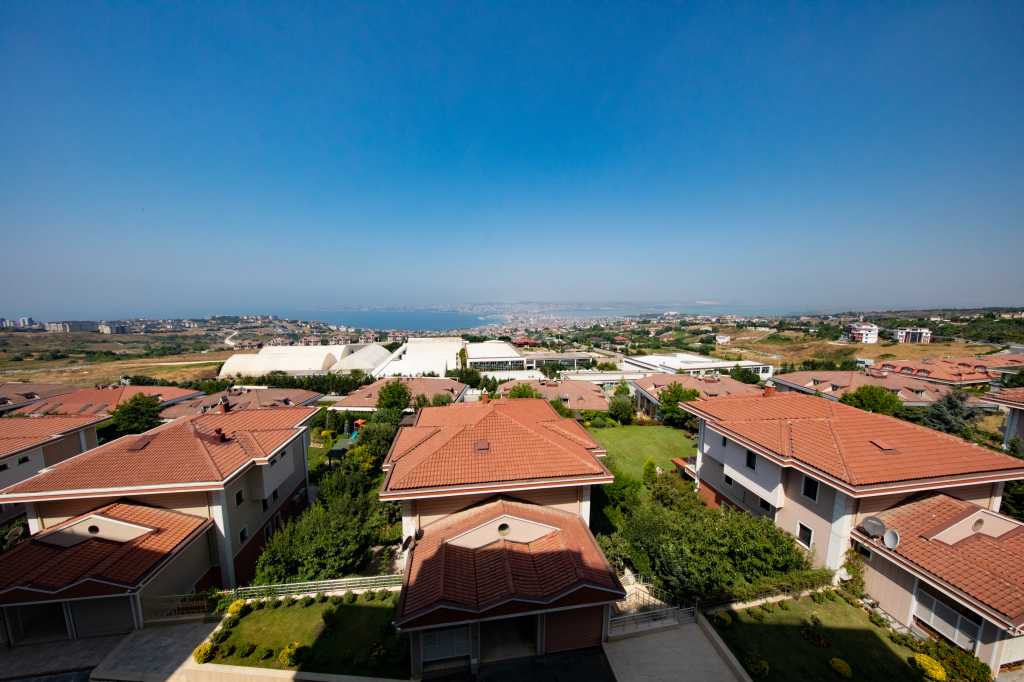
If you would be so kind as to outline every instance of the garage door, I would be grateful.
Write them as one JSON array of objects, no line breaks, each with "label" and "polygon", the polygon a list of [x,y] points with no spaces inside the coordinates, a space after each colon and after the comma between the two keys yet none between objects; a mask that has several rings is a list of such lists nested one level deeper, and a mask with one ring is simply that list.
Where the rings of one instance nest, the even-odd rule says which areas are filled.
[{"label": "garage door", "polygon": [[605,612],[603,607],[599,606],[553,612],[546,615],[545,633],[546,651],[550,653],[602,645]]},{"label": "garage door", "polygon": [[1003,665],[1024,661],[1024,635],[1007,640],[1004,644],[1001,663]]},{"label": "garage door", "polygon": [[78,638],[126,633],[134,629],[130,600],[126,597],[115,597],[113,598],[91,599],[71,602],[72,617]]},{"label": "garage door", "polygon": [[471,656],[471,638],[469,626],[461,626],[457,627],[423,631],[421,638],[423,657],[423,662],[427,662],[443,660],[467,656]]}]

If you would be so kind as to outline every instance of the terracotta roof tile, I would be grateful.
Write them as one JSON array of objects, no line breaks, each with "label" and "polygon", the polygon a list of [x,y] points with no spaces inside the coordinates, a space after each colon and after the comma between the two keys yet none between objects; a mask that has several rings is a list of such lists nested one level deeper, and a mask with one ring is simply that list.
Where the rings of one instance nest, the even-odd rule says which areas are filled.
[{"label": "terracotta roof tile", "polygon": [[927,381],[939,381],[957,384],[966,383],[978,383],[998,378],[1000,374],[996,369],[1007,368],[1024,368],[1024,354],[996,354],[984,356],[961,358],[926,359],[916,361],[904,360],[884,360],[875,365],[875,369],[903,374]]},{"label": "terracotta roof tile", "polygon": [[385,463],[389,471],[383,494],[417,489],[583,476],[609,477],[610,473],[596,458],[597,445],[574,421],[560,418],[546,401],[537,399],[516,399],[421,409],[415,425],[401,429]]},{"label": "terracotta roof tile", "polygon": [[379,380],[371,384],[356,389],[340,400],[335,403],[334,407],[341,409],[359,409],[376,408],[380,391],[385,385],[394,381],[399,381],[407,386],[413,399],[418,395],[424,395],[430,398],[439,394],[446,394],[454,400],[458,398],[466,389],[466,385],[449,378],[435,377],[400,378],[393,377]]},{"label": "terracotta roof tile", "polygon": [[[550,602],[570,591],[584,587],[596,588],[605,592],[605,602],[620,598],[624,591],[584,521],[577,515],[551,508],[511,500],[499,499],[460,512],[427,527],[410,554],[405,587],[397,620],[400,624],[420,616],[436,608],[453,607],[479,614],[510,601]],[[550,527],[550,531],[528,542],[516,542],[498,537],[476,548],[452,544],[452,539],[503,516],[508,516]]]},{"label": "terracotta roof tile", "polygon": [[177,484],[207,483],[214,489],[240,468],[270,453],[301,432],[302,424],[317,411],[314,406],[241,411],[179,419],[140,435],[126,436],[68,459],[2,491],[0,500],[10,501],[19,494],[54,493],[94,489],[118,490],[142,486],[169,486]]},{"label": "terracotta roof tile", "polygon": [[0,410],[10,410],[31,403],[78,390],[78,387],[69,385],[20,382],[5,382],[0,384]]},{"label": "terracotta roof tile", "polygon": [[761,394],[761,389],[756,386],[743,383],[726,375],[715,377],[698,377],[681,374],[666,374],[652,374],[634,381],[635,385],[654,397],[658,397],[662,389],[669,385],[680,384],[686,388],[699,391],[701,397],[714,397],[732,395],[757,395]]},{"label": "terracotta roof tile", "polygon": [[504,383],[499,387],[501,394],[505,395],[514,387],[518,385],[528,385],[546,400],[558,400],[571,409],[576,410],[585,410],[608,411],[608,401],[601,388],[597,385],[588,381],[572,380],[553,381],[555,380],[515,380]]},{"label": "terracotta roof tile", "polygon": [[925,381],[896,372],[881,374],[856,371],[801,371],[773,376],[772,382],[793,385],[816,391],[824,396],[839,398],[864,386],[878,386],[891,391],[905,403],[920,404],[930,404],[941,398],[953,390],[951,386]]},{"label": "terracotta roof tile", "polygon": [[199,391],[175,387],[153,386],[133,386],[129,385],[105,388],[81,389],[45,400],[39,401],[18,409],[16,413],[37,415],[48,414],[91,415],[109,414],[118,406],[139,394],[158,397],[164,404],[180,399],[203,395]]},{"label": "terracotta roof tile", "polygon": [[26,449],[43,445],[65,434],[103,421],[102,417],[40,417],[36,418],[0,418],[0,457],[8,456]]},{"label": "terracotta roof tile", "polygon": [[1024,462],[946,434],[891,417],[870,413],[828,399],[792,392],[770,396],[703,399],[683,404],[684,408],[705,419],[713,429],[730,432],[781,457],[798,460],[852,485],[864,485],[991,472],[1024,474]]},{"label": "terracotta roof tile", "polygon": [[1003,389],[997,392],[986,394],[985,399],[990,401],[995,402],[1019,409],[1024,409],[1024,388],[1014,388],[1010,389]]},{"label": "terracotta roof tile", "polygon": [[229,411],[261,409],[280,407],[311,405],[324,396],[320,393],[299,389],[265,388],[267,389],[232,389],[183,401],[167,407],[161,411],[161,419],[174,419],[185,416],[197,416],[220,408],[223,403],[227,404]]}]

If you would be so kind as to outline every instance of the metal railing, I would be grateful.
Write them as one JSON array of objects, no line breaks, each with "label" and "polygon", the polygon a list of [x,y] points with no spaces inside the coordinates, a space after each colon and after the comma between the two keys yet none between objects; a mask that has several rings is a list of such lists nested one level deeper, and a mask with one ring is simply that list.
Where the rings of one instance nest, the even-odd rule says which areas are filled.
[{"label": "metal railing", "polygon": [[695,622],[696,618],[696,607],[669,607],[661,609],[642,612],[610,618],[608,631],[611,636],[669,626]]},{"label": "metal railing", "polygon": [[304,594],[328,593],[341,591],[401,587],[403,580],[402,574],[391,574],[391,575],[345,578],[331,580],[290,583],[244,587],[224,592],[235,598],[245,599],[277,597]]}]

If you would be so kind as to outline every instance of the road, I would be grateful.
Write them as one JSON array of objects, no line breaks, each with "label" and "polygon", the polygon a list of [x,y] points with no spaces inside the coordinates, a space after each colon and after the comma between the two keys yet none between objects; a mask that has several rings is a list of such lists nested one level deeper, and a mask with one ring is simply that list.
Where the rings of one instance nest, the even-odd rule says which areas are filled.
[{"label": "road", "polygon": [[237,343],[232,339],[240,332],[237,330],[233,330],[224,340],[224,344],[228,346],[233,348]]}]

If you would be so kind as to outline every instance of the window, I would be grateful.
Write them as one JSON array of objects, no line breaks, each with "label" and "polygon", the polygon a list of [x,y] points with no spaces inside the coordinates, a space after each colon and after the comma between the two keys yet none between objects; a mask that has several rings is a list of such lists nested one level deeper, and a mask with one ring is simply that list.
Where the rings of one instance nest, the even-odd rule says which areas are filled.
[{"label": "window", "polygon": [[763,510],[767,512],[772,512],[772,505],[768,501],[763,499],[759,499],[759,507]]},{"label": "window", "polygon": [[732,478],[728,475],[724,475],[724,481],[726,485],[731,486],[732,486],[734,482]]},{"label": "window", "polygon": [[241,506],[244,500],[244,495],[242,490],[240,490],[235,493],[235,498],[236,506]]},{"label": "window", "polygon": [[868,548],[862,544],[858,542],[854,542],[853,545],[856,552],[870,562],[872,556],[872,552]]},{"label": "window", "polygon": [[17,462],[19,466],[20,465],[28,463],[30,461],[30,457],[28,456],[22,456],[20,457],[19,457]]},{"label": "window", "polygon": [[274,489],[272,493],[272,499],[275,503],[279,498],[278,489]]},{"label": "window", "polygon": [[8,465],[6,464],[0,464],[0,472],[5,471],[8,469]]},{"label": "window", "polygon": [[813,501],[818,501],[819,482],[817,480],[804,475],[803,479],[802,492],[803,496]]},{"label": "window", "polygon": [[727,440],[725,436],[722,436],[721,443],[721,444],[723,448],[727,446]]},{"label": "window", "polygon": [[265,497],[261,502],[262,510],[264,512],[268,511],[269,506],[268,501]]},{"label": "window", "polygon": [[813,539],[813,531],[808,527],[801,523],[798,523],[798,531],[797,536],[800,543],[809,549]]},{"label": "window", "polygon": [[246,542],[248,535],[247,528],[243,527],[239,532],[239,541],[242,543]]},{"label": "window", "polygon": [[276,465],[276,460],[274,459],[270,459],[269,461],[269,465],[272,466]]},{"label": "window", "polygon": [[747,450],[746,453],[746,467],[752,470],[756,470],[756,466],[757,458],[755,453],[751,451]]}]

